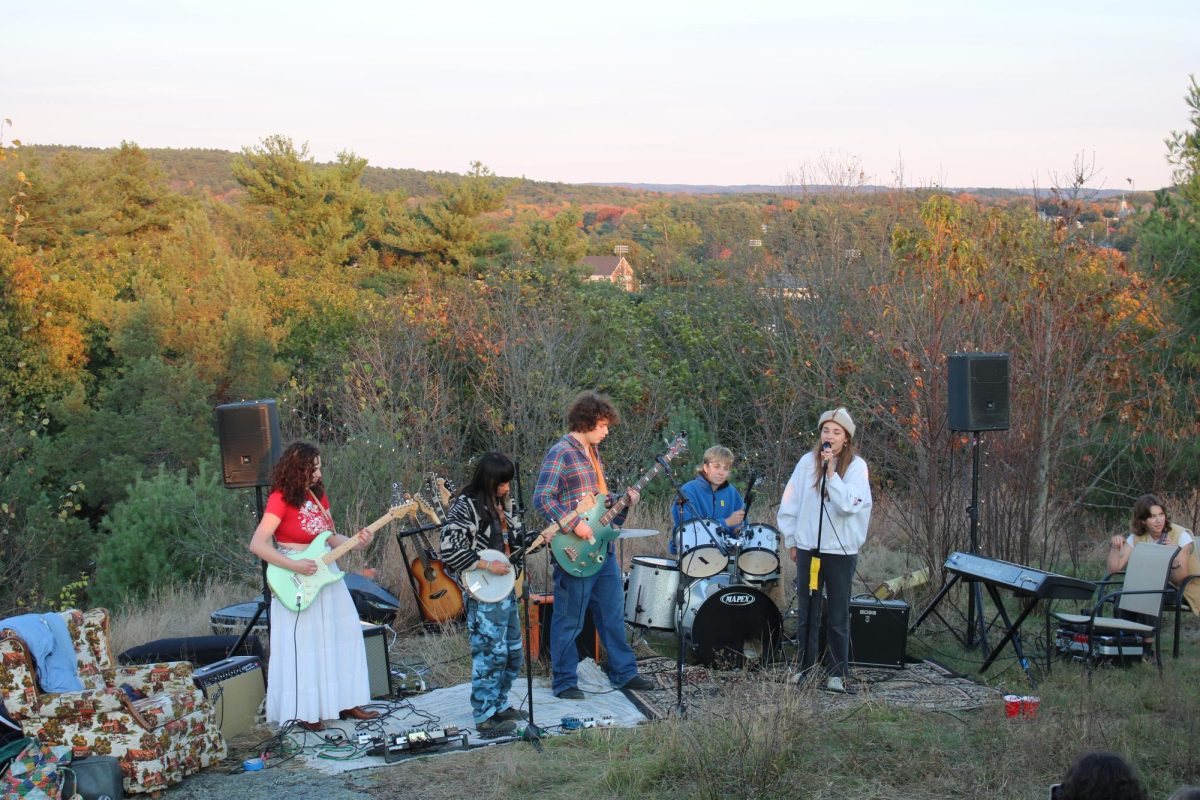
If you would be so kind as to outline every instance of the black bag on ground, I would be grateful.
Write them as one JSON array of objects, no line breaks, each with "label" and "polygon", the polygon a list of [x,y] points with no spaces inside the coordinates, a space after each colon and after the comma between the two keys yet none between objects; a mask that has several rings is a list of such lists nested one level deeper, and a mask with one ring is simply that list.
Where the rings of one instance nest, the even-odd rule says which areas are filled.
[{"label": "black bag on ground", "polygon": [[84,800],[119,800],[124,797],[123,788],[123,775],[117,758],[99,755],[73,760],[64,772],[67,776],[64,780],[62,795],[68,797],[77,792]]}]

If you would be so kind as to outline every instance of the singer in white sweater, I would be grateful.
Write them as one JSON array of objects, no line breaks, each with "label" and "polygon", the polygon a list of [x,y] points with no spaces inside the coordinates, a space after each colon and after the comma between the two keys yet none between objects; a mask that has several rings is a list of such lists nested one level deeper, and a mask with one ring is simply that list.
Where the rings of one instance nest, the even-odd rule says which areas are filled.
[{"label": "singer in white sweater", "polygon": [[[797,566],[799,669],[797,681],[821,658],[829,676],[827,689],[845,692],[849,651],[849,598],[859,550],[867,536],[872,504],[868,470],[865,460],[854,453],[855,424],[845,407],[823,412],[818,423],[819,437],[814,449],[800,458],[785,488],[777,520],[785,546]],[[826,593],[829,612],[827,647],[822,655],[818,651],[821,610],[820,603],[809,603],[815,589]],[[815,588],[810,582],[815,554],[819,563]],[[821,482],[825,492],[822,515]]]}]

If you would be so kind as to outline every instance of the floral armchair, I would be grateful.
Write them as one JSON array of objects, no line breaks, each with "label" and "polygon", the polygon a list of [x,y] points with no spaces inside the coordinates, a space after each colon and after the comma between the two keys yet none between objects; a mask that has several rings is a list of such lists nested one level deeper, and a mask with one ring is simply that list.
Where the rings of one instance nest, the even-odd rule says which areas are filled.
[{"label": "floral armchair", "polygon": [[185,661],[126,667],[114,665],[108,638],[108,611],[103,609],[61,611],[75,648],[79,677],[85,688],[81,692],[45,693],[39,689],[34,661],[24,641],[11,629],[0,630],[0,692],[9,716],[20,724],[25,734],[38,737],[44,743],[70,745],[78,757],[95,754],[116,756],[120,761],[126,793],[157,792],[226,756],[226,746],[215,720],[213,707],[192,682],[192,665]]}]

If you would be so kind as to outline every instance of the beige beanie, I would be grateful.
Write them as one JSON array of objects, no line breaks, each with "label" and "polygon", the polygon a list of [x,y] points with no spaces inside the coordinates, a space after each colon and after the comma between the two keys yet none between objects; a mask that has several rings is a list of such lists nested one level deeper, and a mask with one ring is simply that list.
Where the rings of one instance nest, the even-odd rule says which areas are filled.
[{"label": "beige beanie", "polygon": [[839,407],[827,411],[822,414],[818,423],[818,431],[826,422],[831,421],[844,428],[851,439],[854,439],[856,427],[854,422],[849,413],[845,407]]}]

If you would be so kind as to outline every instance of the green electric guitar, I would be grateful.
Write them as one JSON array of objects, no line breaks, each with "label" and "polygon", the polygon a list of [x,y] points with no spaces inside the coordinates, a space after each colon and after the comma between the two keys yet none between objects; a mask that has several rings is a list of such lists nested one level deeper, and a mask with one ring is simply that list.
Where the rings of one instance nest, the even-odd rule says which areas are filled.
[{"label": "green electric guitar", "polygon": [[[337,567],[336,560],[355,546],[358,541],[357,535],[350,537],[338,547],[326,550],[326,541],[333,535],[334,531],[325,531],[317,536],[304,550],[286,552],[287,557],[293,560],[310,559],[317,563],[317,572],[309,576],[269,563],[266,568],[266,580],[271,590],[284,606],[294,612],[302,611],[310,605],[325,586],[343,579],[345,574]],[[373,533],[386,524],[415,510],[418,505],[413,501],[407,501],[393,506],[377,520],[365,527]]]},{"label": "green electric guitar", "polygon": [[[559,566],[568,573],[576,577],[588,577],[598,572],[606,558],[608,543],[619,536],[620,530],[611,523],[629,507],[629,496],[627,491],[608,509],[592,494],[585,495],[577,505],[576,509],[560,521],[563,529],[575,523],[576,518],[589,524],[593,532],[593,540],[587,541],[568,532],[559,532],[550,539],[550,548]],[[686,434],[680,433],[662,456],[657,459],[654,466],[630,488],[639,492],[657,475],[665,469],[665,464],[687,449]],[[558,531],[559,523],[547,527],[546,532]]]}]

